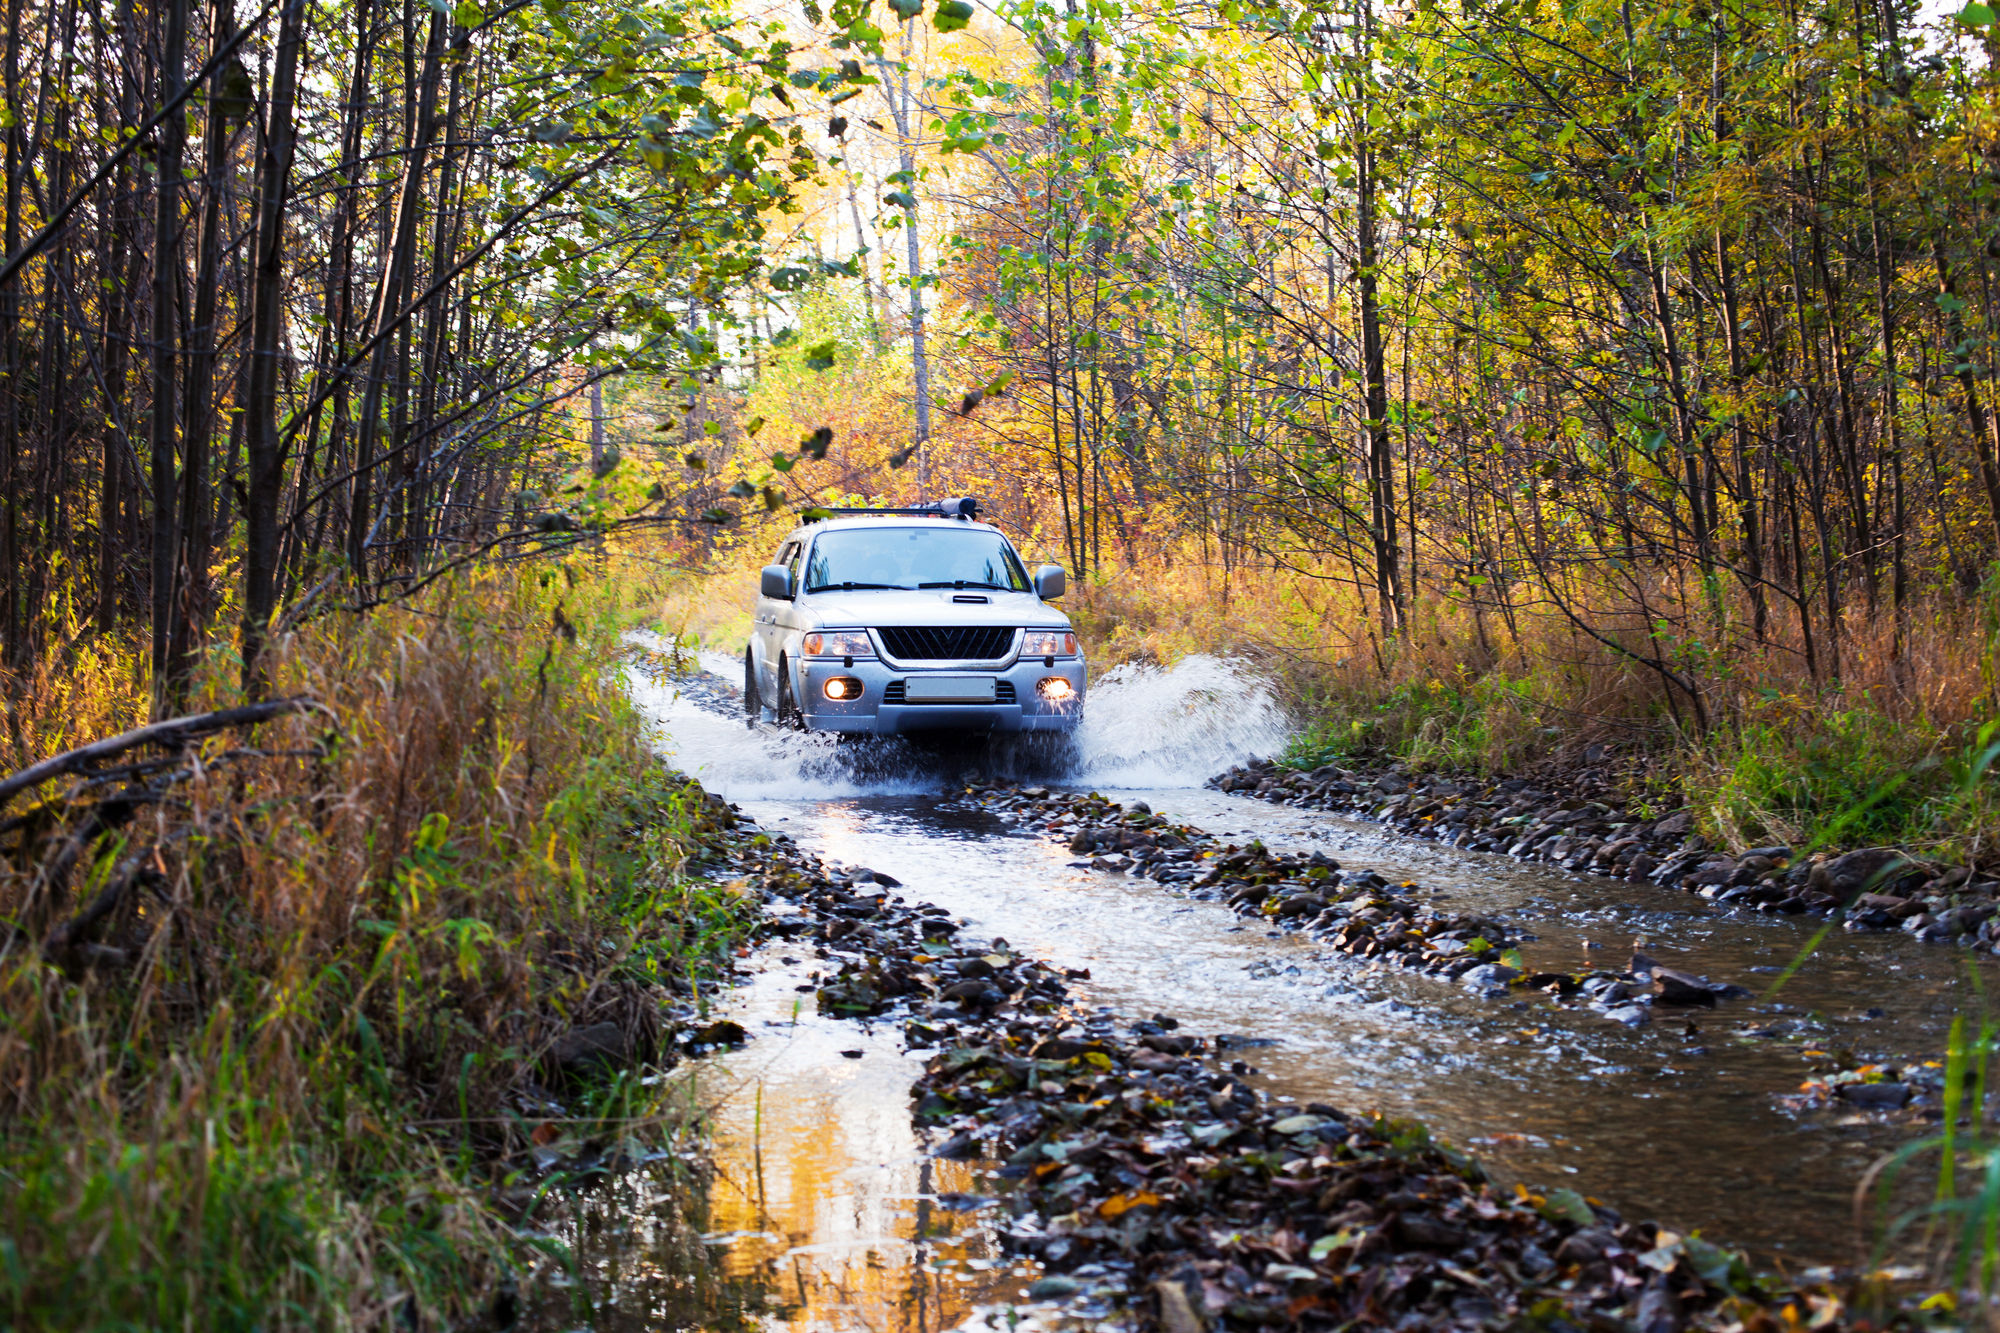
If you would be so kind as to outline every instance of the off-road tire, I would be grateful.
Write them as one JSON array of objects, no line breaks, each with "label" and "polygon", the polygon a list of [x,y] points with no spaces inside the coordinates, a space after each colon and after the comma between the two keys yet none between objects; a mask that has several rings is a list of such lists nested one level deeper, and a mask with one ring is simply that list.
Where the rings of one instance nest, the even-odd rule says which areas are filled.
[{"label": "off-road tire", "polygon": [[745,714],[753,722],[760,720],[762,709],[761,699],[755,671],[754,658],[751,650],[747,649],[744,656],[744,677],[742,693]]},{"label": "off-road tire", "polygon": [[803,717],[793,697],[789,664],[782,656],[778,665],[778,698],[776,710],[778,725],[797,730],[804,730]]}]

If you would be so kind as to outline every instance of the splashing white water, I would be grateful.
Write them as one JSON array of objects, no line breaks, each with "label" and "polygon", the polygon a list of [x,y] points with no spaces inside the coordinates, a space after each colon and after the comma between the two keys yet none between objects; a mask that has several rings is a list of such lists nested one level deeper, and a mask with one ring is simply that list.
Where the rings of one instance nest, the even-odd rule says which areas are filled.
[{"label": "splashing white water", "polygon": [[[786,731],[764,725],[750,727],[740,710],[741,659],[705,649],[694,655],[702,673],[684,677],[627,669],[629,696],[655,725],[654,746],[671,763],[726,799],[802,799],[935,790],[936,774],[917,774],[898,762],[893,743],[866,751],[829,734]],[[627,640],[644,649],[663,653],[668,644],[656,635],[635,633]]]},{"label": "splashing white water", "polygon": [[1084,721],[1078,732],[1079,764],[1075,782],[1100,787],[1198,787],[1217,772],[1245,759],[1273,754],[1284,746],[1289,730],[1282,710],[1267,683],[1245,662],[1195,653],[1166,668],[1130,663],[1112,669],[1090,685]]},{"label": "splashing white water", "polygon": [[[695,655],[702,674],[680,678],[628,669],[628,689],[635,703],[657,726],[655,745],[668,760],[726,798],[802,799],[936,791],[940,780],[971,769],[1097,787],[1195,787],[1228,765],[1281,749],[1287,735],[1283,715],[1267,684],[1242,662],[1195,654],[1168,668],[1130,664],[1110,670],[1091,685],[1073,756],[1062,772],[1035,772],[998,743],[982,756],[977,747],[942,752],[895,739],[841,741],[833,736],[747,726],[739,711],[740,659],[706,649]],[[634,634],[628,640],[647,651],[664,652],[667,643],[654,635]]]}]

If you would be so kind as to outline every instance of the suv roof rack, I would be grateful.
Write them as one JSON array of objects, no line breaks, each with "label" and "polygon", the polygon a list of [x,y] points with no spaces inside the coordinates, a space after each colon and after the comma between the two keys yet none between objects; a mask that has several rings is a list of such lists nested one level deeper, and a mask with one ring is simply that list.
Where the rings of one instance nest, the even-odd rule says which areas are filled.
[{"label": "suv roof rack", "polygon": [[818,506],[802,511],[801,518],[804,523],[810,523],[837,516],[913,516],[977,520],[979,511],[978,501],[972,497],[957,497],[910,507],[830,507]]}]

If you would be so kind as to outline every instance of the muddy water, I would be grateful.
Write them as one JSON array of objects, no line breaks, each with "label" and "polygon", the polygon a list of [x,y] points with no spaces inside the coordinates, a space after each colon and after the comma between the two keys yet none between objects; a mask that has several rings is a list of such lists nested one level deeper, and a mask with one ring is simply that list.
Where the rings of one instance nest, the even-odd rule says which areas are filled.
[{"label": "muddy water", "polygon": [[[1977,1004],[1957,955],[1886,935],[1831,935],[1774,998],[1761,995],[1817,924],[1717,907],[1688,895],[1579,877],[1403,838],[1372,826],[1205,791],[1205,776],[1283,741],[1276,706],[1228,664],[1201,660],[1095,687],[1079,782],[1237,839],[1311,848],[1507,916],[1536,937],[1523,948],[1532,969],[1624,964],[1636,943],[1668,965],[1748,986],[1761,997],[1632,1030],[1534,998],[1493,1001],[1263,929],[1153,883],[1079,868],[1056,841],[1015,830],[958,798],[951,777],[994,756],[850,749],[760,730],[643,681],[634,692],[663,724],[662,748],[753,817],[828,859],[893,873],[906,895],[938,903],[1016,946],[1091,973],[1076,998],[1133,1020],[1166,1011],[1197,1033],[1234,1033],[1263,1042],[1241,1052],[1273,1096],[1416,1116],[1508,1178],[1575,1186],[1627,1213],[1696,1228],[1790,1269],[1861,1259],[1851,1194],[1865,1169],[1905,1134],[1856,1115],[1787,1116],[1773,1099],[1805,1077],[1797,1042],[1883,1054],[1938,1050],[1954,1007]],[[975,1168],[926,1161],[908,1129],[906,1085],[918,1066],[890,1032],[792,1014],[806,964],[774,951],[756,982],[725,1002],[756,1035],[746,1049],[699,1071],[701,1094],[716,1106],[718,1169],[703,1245],[718,1273],[753,1290],[732,1306],[750,1326],[922,1330],[987,1325],[1018,1299],[1032,1273],[1008,1269],[992,1239],[993,1209],[955,1207],[994,1188]],[[632,1242],[602,1248],[615,1264],[638,1262]],[[1748,1034],[1777,1024],[1795,1035],[1791,1044]]]}]

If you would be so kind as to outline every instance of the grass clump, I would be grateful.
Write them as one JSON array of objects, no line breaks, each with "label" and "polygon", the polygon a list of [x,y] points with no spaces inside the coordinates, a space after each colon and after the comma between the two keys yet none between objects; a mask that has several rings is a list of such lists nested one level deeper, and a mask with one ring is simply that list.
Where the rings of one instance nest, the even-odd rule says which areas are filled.
[{"label": "grass clump", "polygon": [[[641,1060],[661,1044],[661,1011],[696,991],[748,932],[756,909],[747,897],[684,872],[724,815],[710,797],[660,769],[617,679],[617,619],[609,603],[580,606],[565,585],[510,574],[479,577],[404,609],[320,620],[281,645],[272,692],[310,696],[314,709],[207,743],[169,793],[89,842],[68,884],[48,882],[49,848],[82,825],[85,792],[46,787],[8,809],[0,889],[0,1325],[47,1328],[321,1328],[464,1316],[532,1252],[491,1207],[496,1193],[516,1189],[529,1145],[561,1133],[629,1133],[656,1109],[628,1077],[582,1086],[557,1082],[549,1051],[565,1032],[610,1023]],[[134,858],[150,868],[81,958],[48,948],[54,932]],[[79,702],[21,690],[12,702],[16,737],[56,731],[42,714]],[[93,715],[110,718],[126,705],[96,699]],[[207,702],[230,702],[214,681]]]}]

